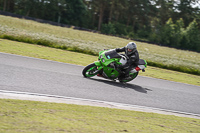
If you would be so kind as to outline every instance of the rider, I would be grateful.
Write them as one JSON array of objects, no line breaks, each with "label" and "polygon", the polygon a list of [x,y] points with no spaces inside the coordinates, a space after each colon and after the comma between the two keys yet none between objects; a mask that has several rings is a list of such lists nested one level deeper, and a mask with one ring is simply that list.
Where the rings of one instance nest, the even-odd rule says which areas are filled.
[{"label": "rider", "polygon": [[121,76],[119,77],[124,78],[125,76],[125,78],[129,76],[129,72],[130,72],[132,68],[138,65],[139,57],[139,53],[138,53],[136,44],[134,42],[130,42],[124,47],[120,48],[116,48],[116,52],[126,52],[124,53],[128,56],[127,63],[125,65],[117,66],[122,69],[124,68],[125,69],[126,67],[125,73]]}]

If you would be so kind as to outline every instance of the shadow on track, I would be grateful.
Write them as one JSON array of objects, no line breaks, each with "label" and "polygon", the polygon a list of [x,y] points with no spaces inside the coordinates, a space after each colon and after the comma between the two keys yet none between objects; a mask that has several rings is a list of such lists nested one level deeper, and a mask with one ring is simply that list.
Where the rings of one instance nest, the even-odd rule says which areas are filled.
[{"label": "shadow on track", "polygon": [[145,88],[144,88],[140,86],[128,83],[122,83],[109,80],[103,79],[88,78],[86,78],[94,81],[96,81],[101,82],[107,84],[119,87],[128,89],[132,89],[139,92],[143,93],[147,93],[148,91],[152,91],[152,90]]}]

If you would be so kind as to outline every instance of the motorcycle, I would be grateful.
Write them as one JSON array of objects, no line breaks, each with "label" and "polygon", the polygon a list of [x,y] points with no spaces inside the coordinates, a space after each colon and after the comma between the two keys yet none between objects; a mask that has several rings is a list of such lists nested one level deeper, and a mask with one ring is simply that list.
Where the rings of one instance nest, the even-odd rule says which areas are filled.
[{"label": "motorcycle", "polygon": [[83,69],[82,73],[84,77],[92,77],[96,75],[99,76],[103,77],[107,79],[114,80],[114,81],[118,80],[121,82],[128,82],[136,78],[140,70],[142,70],[144,73],[147,66],[147,62],[145,60],[141,59],[139,59],[138,66],[134,67],[129,73],[129,75],[128,77],[120,78],[118,78],[122,75],[126,68],[119,69],[117,66],[122,65],[122,66],[126,64],[129,57],[124,54],[118,54],[115,49],[113,49],[107,50],[109,49],[101,51],[99,53],[98,61],[96,61],[93,63],[88,65]]}]

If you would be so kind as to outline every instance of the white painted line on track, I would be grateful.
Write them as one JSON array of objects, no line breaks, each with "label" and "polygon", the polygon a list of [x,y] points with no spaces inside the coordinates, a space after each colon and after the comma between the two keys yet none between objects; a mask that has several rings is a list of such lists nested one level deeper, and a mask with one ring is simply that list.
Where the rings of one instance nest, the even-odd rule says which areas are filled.
[{"label": "white painted line on track", "polygon": [[157,114],[173,115],[183,117],[187,117],[191,118],[200,119],[200,115],[198,114],[189,113],[185,112],[176,111],[164,109],[149,107],[136,105],[126,104],[111,102],[96,100],[79,98],[54,95],[43,94],[35,93],[24,92],[14,91],[0,90],[0,98],[5,99],[16,99],[25,100],[38,101],[47,102],[64,103],[68,104],[85,105],[103,107],[114,108],[127,110],[131,110],[144,112],[159,113]]}]

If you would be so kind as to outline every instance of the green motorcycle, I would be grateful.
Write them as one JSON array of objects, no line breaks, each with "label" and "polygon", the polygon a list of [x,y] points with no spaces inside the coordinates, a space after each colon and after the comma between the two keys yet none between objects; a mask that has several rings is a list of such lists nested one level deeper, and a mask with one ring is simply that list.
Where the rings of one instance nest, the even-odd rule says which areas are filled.
[{"label": "green motorcycle", "polygon": [[144,73],[146,66],[147,68],[147,63],[145,60],[141,59],[139,60],[138,65],[139,66],[134,67],[129,73],[129,77],[119,78],[126,68],[119,69],[117,66],[122,65],[122,66],[126,64],[128,59],[128,57],[124,54],[118,54],[115,49],[109,49],[111,50],[107,50],[101,51],[99,52],[99,56],[98,60],[100,61],[95,61],[94,63],[90,64],[83,69],[82,73],[84,77],[92,77],[96,75],[103,77],[107,79],[116,80],[116,79],[120,81],[121,82],[128,82],[136,78],[140,70],[142,70]]}]

